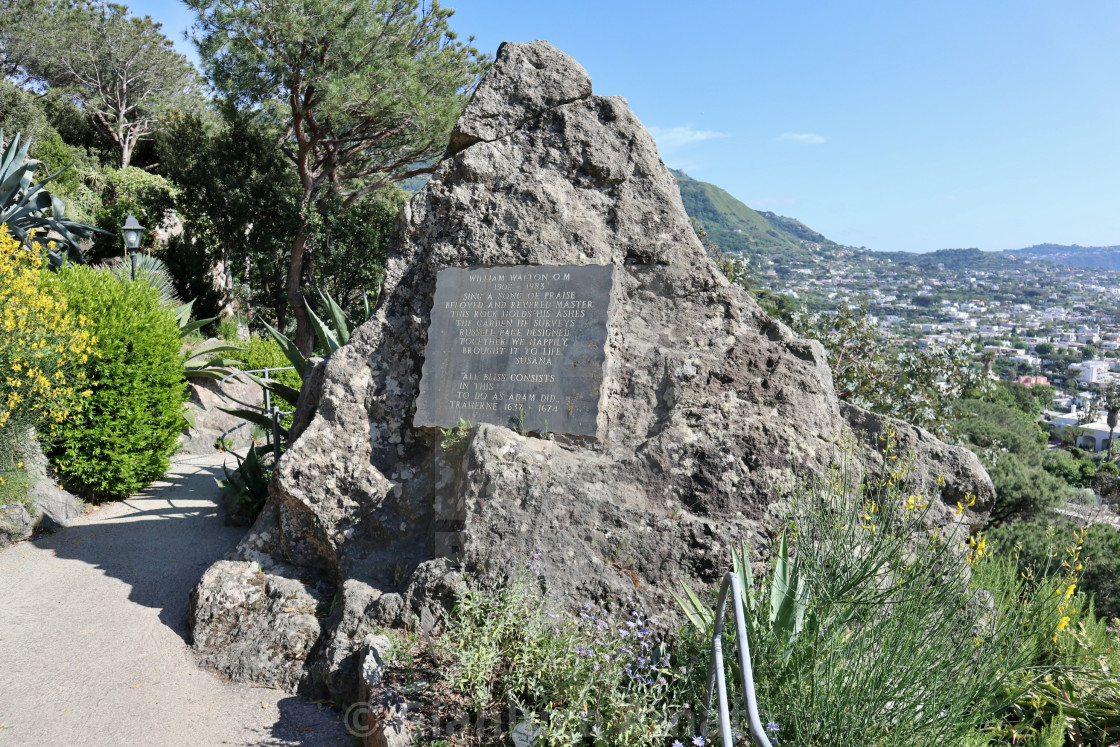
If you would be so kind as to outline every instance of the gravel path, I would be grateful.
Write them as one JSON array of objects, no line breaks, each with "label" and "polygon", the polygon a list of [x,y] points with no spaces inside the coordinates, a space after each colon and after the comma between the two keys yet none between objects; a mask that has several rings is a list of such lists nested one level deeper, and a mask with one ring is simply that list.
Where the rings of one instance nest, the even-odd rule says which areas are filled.
[{"label": "gravel path", "polygon": [[65,530],[0,550],[0,746],[25,745],[352,745],[335,712],[272,689],[230,683],[198,667],[188,647],[187,606],[189,591],[207,566],[233,547],[245,530],[225,527],[217,511],[215,477],[221,477],[222,455],[179,458],[165,479],[134,498],[105,506]]}]

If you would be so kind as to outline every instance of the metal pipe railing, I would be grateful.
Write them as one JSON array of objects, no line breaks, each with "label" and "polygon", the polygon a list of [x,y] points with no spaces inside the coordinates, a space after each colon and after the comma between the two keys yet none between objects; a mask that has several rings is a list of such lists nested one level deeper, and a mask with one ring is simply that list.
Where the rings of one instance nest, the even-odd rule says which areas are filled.
[{"label": "metal pipe railing", "polygon": [[713,629],[712,652],[709,668],[704,714],[701,724],[700,735],[706,738],[712,701],[713,691],[718,686],[720,730],[723,747],[733,747],[733,734],[731,726],[723,658],[722,634],[729,590],[731,594],[736,629],[740,674],[742,684],[744,704],[747,713],[749,730],[756,747],[771,747],[771,743],[761,722],[755,692],[750,653],[742,602],[743,594],[737,574],[729,571],[724,577],[717,603]]},{"label": "metal pipe railing", "polygon": [[[291,365],[287,367],[265,367],[261,369],[245,370],[235,370],[220,380],[218,386],[220,394],[228,399],[249,409],[259,409],[271,418],[272,426],[271,433],[267,435],[271,443],[277,464],[280,457],[280,418],[295,411],[283,411],[272,405],[270,389],[257,381],[254,374],[263,373],[263,381],[270,381],[270,372],[289,370],[295,370]],[[225,391],[224,384],[229,380],[243,375],[248,375],[251,381],[261,386],[264,392],[264,406],[246,402]],[[250,423],[246,422],[232,427],[223,432],[220,438],[224,440],[225,436]]]}]

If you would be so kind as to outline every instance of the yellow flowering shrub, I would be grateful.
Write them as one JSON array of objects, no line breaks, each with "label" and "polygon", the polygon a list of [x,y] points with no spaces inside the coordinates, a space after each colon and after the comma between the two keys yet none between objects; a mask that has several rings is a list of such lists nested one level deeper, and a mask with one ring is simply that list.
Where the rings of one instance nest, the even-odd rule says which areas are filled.
[{"label": "yellow flowering shrub", "polygon": [[67,301],[54,276],[46,270],[43,256],[22,246],[0,224],[0,471],[17,470],[20,461],[19,446],[28,436],[29,428],[62,422],[80,409],[84,398],[90,395],[83,368],[93,354],[95,341],[86,317],[70,314]]}]

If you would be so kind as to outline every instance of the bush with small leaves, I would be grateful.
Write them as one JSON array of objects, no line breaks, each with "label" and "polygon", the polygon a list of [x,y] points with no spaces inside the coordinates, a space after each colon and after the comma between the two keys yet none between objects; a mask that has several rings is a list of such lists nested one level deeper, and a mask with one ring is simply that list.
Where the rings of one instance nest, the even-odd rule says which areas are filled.
[{"label": "bush with small leaves", "polygon": [[81,412],[49,427],[50,455],[66,484],[93,499],[120,498],[135,492],[164,474],[184,424],[183,409],[186,393],[179,329],[174,313],[159,303],[157,291],[141,278],[134,282],[119,279],[109,272],[69,265],[60,271],[59,280],[72,314],[91,319],[91,330],[97,341],[94,354],[83,367],[89,392]]}]

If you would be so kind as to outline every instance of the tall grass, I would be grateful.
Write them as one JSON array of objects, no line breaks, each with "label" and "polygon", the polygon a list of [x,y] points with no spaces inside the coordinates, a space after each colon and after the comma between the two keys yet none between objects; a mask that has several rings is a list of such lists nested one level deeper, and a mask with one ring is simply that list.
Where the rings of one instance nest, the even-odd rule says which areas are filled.
[{"label": "tall grass", "polygon": [[[971,571],[990,562],[990,551],[982,535],[963,542],[953,527],[926,529],[931,487],[912,484],[909,463],[887,448],[885,473],[869,480],[850,458],[836,465],[827,476],[806,478],[793,496],[785,534],[792,569],[776,556],[773,571],[787,577],[770,592],[797,587],[803,620],[796,629],[777,625],[770,605],[758,604],[747,611],[754,619],[748,629],[763,720],[780,726],[776,743],[826,747],[867,747],[871,745],[956,745],[969,743],[980,730],[995,728],[1014,697],[1007,687],[1011,675],[1038,658],[1039,637],[1027,633],[1039,627],[1052,631],[1058,619],[1055,602],[1023,592],[1014,578],[983,588]],[[701,651],[709,631],[692,629],[692,645]],[[702,699],[701,682],[694,682],[692,699]]]}]

